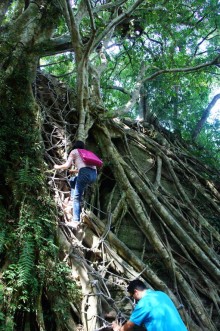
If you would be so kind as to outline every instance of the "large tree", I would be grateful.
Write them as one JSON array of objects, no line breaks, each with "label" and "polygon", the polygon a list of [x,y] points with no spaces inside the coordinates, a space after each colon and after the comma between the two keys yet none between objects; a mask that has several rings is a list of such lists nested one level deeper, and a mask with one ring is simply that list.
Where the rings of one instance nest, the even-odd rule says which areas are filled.
[{"label": "large tree", "polygon": [[[216,152],[219,132],[214,132],[216,127],[201,122],[203,111],[209,103],[210,85],[214,84],[220,60],[217,50],[218,1],[169,1],[153,3],[142,0],[85,0],[79,1],[57,0],[37,1],[5,1],[1,4],[0,71],[1,125],[0,129],[1,187],[0,213],[1,217],[0,253],[1,258],[0,299],[0,318],[2,330],[75,330],[81,326],[85,331],[106,327],[112,318],[127,319],[131,305],[125,290],[128,280],[140,277],[151,287],[167,292],[178,307],[189,330],[219,330],[219,287],[220,265],[218,253],[220,239],[217,223],[219,216],[219,182],[217,170],[218,159],[214,157],[209,165],[200,160],[210,154],[204,148],[204,139],[212,137],[211,146]],[[66,227],[69,218],[68,207],[69,188],[66,173],[53,173],[53,164],[65,160],[72,141],[77,138],[84,141],[104,159],[96,187],[86,193],[83,216],[84,231],[74,233]],[[191,138],[199,135],[203,125],[204,131],[199,146],[192,144]]]}]

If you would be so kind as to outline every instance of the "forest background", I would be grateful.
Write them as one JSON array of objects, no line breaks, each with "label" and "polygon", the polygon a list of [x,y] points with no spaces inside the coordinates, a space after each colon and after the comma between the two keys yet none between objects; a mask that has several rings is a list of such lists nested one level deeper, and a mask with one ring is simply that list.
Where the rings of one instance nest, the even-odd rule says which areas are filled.
[{"label": "forest background", "polygon": [[[220,267],[219,256],[219,215],[220,117],[208,117],[219,99],[219,1],[188,1],[100,0],[54,0],[18,1],[8,0],[0,2],[0,125],[0,224],[0,330],[32,331],[91,330],[108,329],[112,319],[126,320],[133,306],[125,291],[129,280],[139,277],[151,288],[165,291],[172,298],[189,330],[218,330],[220,325],[219,290]],[[88,147],[98,154],[104,162],[96,184],[86,192],[83,211],[83,232],[76,234],[66,226],[70,220],[68,172],[55,172],[52,165],[65,161],[75,139],[86,141]]]}]

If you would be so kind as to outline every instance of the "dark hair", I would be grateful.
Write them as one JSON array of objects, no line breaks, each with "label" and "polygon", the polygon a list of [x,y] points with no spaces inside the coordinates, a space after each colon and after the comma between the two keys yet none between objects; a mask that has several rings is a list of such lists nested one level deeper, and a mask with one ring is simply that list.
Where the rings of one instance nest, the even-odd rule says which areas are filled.
[{"label": "dark hair", "polygon": [[85,149],[85,145],[83,141],[76,141],[73,146],[73,149],[79,149],[77,148],[81,149]]},{"label": "dark hair", "polygon": [[134,279],[136,280],[131,281],[128,286],[127,289],[128,292],[132,294],[134,294],[134,290],[136,289],[142,291],[146,289],[147,288],[145,284],[140,280],[138,279]]}]

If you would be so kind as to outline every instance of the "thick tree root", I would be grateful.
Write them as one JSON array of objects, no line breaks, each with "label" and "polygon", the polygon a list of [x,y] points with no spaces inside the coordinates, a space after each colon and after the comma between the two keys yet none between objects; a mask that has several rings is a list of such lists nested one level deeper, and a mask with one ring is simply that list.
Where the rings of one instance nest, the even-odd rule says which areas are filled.
[{"label": "thick tree root", "polygon": [[[61,231],[59,235],[61,246],[65,240],[65,261],[72,266],[73,279],[81,284],[83,296],[81,313],[77,315],[85,330],[108,328],[110,321],[122,314],[127,320],[131,307],[125,289],[129,280],[140,276],[150,287],[167,292],[178,307],[184,307],[180,312],[190,331],[203,330],[217,331],[219,327],[219,290],[217,286],[220,274],[218,250],[220,239],[218,231],[211,224],[210,217],[219,218],[219,194],[215,185],[202,176],[201,168],[205,174],[206,168],[183,150],[163,136],[155,131],[153,136],[148,132],[140,132],[140,128],[131,128],[119,121],[110,121],[92,125],[90,133],[95,142],[90,146],[95,152],[97,145],[105,165],[99,174],[98,183],[93,186],[93,191],[85,195],[83,223],[85,227],[81,234],[74,234],[64,226],[70,220],[63,208],[63,201],[69,197],[69,188],[66,181],[68,173],[58,173],[48,176],[52,190],[55,194],[57,204],[61,214],[60,219]],[[61,104],[56,96],[56,113],[53,106],[47,109],[44,128],[44,135],[46,150],[46,161],[51,165],[66,155],[68,146],[75,133],[75,125],[66,125],[71,115],[66,104]],[[51,89],[51,95],[57,95]],[[212,171],[208,170],[210,176]]]}]

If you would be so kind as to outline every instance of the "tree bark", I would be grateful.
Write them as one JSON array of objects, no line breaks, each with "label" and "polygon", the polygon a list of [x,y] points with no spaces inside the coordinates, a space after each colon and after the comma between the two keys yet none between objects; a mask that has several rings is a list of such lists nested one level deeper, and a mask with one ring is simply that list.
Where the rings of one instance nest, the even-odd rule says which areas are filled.
[{"label": "tree bark", "polygon": [[203,112],[201,118],[197,123],[192,133],[192,138],[194,142],[203,128],[206,121],[209,116],[211,110],[214,106],[216,102],[220,99],[220,94],[216,94],[218,95],[215,95],[207,107]]}]

